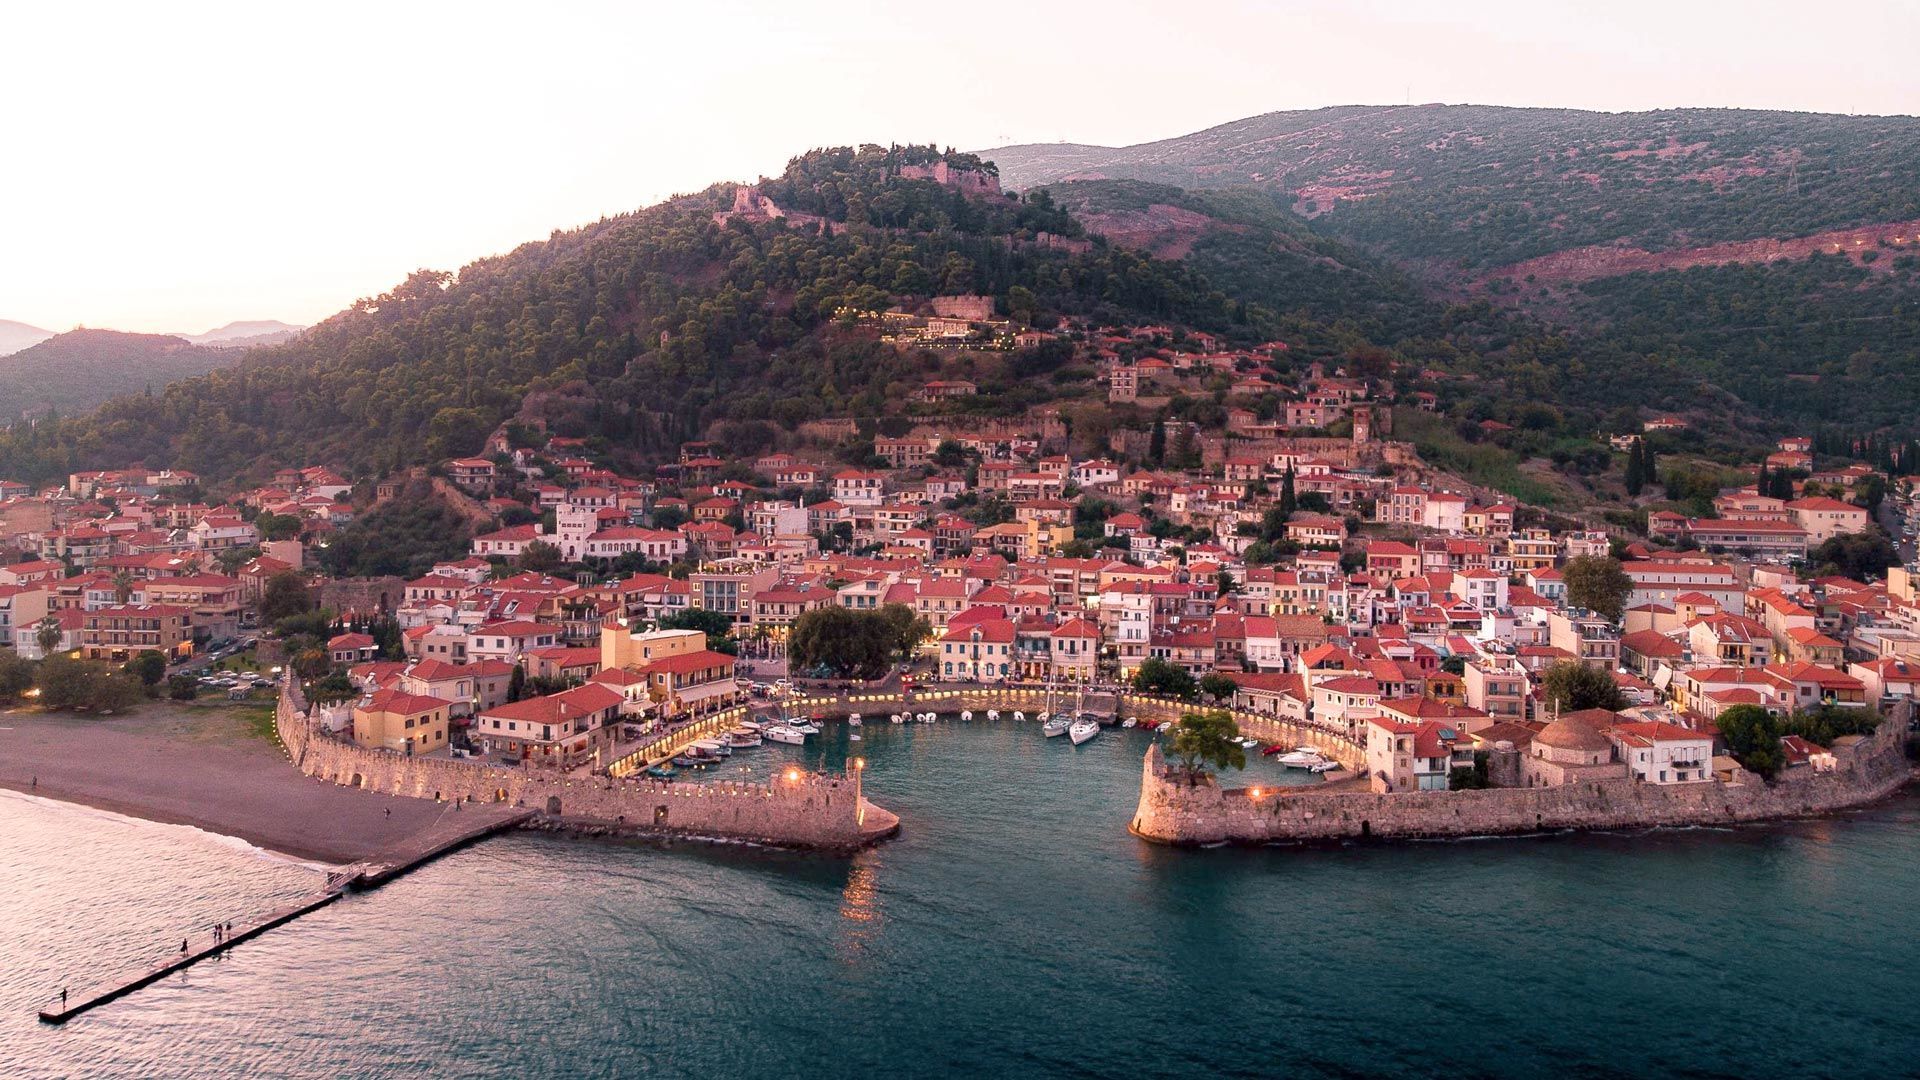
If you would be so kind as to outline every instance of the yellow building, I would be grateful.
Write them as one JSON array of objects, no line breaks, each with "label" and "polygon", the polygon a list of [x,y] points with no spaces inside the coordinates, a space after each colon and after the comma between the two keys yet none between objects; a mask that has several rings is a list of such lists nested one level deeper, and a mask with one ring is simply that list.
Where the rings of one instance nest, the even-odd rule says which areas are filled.
[{"label": "yellow building", "polygon": [[421,754],[444,750],[447,746],[449,719],[453,703],[439,698],[410,694],[398,689],[387,689],[376,692],[355,705],[352,711],[353,740],[365,747]]},{"label": "yellow building", "polygon": [[626,669],[636,670],[663,659],[698,652],[706,648],[706,634],[698,630],[658,630],[636,633],[624,625],[602,625],[600,646],[602,670]]}]

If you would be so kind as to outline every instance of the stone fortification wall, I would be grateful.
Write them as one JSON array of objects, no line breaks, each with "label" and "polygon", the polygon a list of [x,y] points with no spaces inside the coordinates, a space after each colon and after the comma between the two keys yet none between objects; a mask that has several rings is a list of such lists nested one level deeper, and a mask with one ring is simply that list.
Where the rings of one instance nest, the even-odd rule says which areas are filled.
[{"label": "stone fortification wall", "polygon": [[295,766],[304,774],[341,785],[413,798],[506,803],[539,811],[546,818],[636,832],[740,839],[779,845],[839,851],[859,848],[893,831],[897,818],[857,797],[855,777],[846,775],[782,774],[768,784],[726,783],[668,783],[635,778],[575,777],[456,759],[419,757],[360,747],[318,734],[292,696],[283,692],[276,717],[277,731]]},{"label": "stone fortification wall", "polygon": [[1736,783],[1660,785],[1624,780],[1580,783],[1549,788],[1377,793],[1351,790],[1277,789],[1226,789],[1211,781],[1191,786],[1169,775],[1157,746],[1147,754],[1139,803],[1129,830],[1147,840],[1176,844],[1333,840],[1369,837],[1412,838],[1473,836],[1577,828],[1631,828],[1731,823],[1813,815],[1861,805],[1887,796],[1908,780],[1910,773],[1904,750],[1904,725],[1892,721],[1852,746],[1835,748],[1839,764],[1831,774],[1795,774],[1768,785],[1747,773]]}]

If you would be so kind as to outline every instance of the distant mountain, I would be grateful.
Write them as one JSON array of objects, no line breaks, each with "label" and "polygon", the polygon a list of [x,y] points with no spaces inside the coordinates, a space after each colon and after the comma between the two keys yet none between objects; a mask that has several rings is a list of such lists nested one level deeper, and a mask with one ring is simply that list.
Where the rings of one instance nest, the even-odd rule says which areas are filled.
[{"label": "distant mountain", "polygon": [[54,336],[53,332],[15,321],[0,320],[0,356],[7,356]]},{"label": "distant mountain", "polygon": [[289,340],[306,328],[274,320],[234,321],[202,334],[181,334],[175,335],[193,344],[232,347],[247,347],[277,343]]},{"label": "distant mountain", "polygon": [[[1147,182],[1193,189],[1255,189],[1286,206],[1309,235],[1369,253],[1405,272],[1431,302],[1512,307],[1577,333],[1569,353],[1650,357],[1660,378],[1689,375],[1787,423],[1913,429],[1920,398],[1920,218],[1920,118],[1705,109],[1618,113],[1427,104],[1268,113],[1167,140],[1119,148],[1072,144],[1031,144],[985,151],[1011,189],[1052,185],[1071,206],[1074,182]],[[1704,413],[1714,395],[1690,394]]]},{"label": "distant mountain", "polygon": [[40,414],[50,408],[69,413],[90,409],[116,396],[164,388],[169,383],[236,363],[245,354],[243,349],[199,346],[179,337],[82,328],[47,338],[0,361],[0,425],[22,414]]},{"label": "distant mountain", "polygon": [[1593,245],[1671,252],[1712,243],[1796,236],[1861,225],[1920,222],[1920,186],[1911,182],[1920,157],[1920,118],[1705,109],[1617,113],[1459,105],[1344,107],[1260,115],[1172,139],[1120,148],[1068,144],[1011,146],[985,153],[999,165],[1004,183],[1017,188],[1074,179],[1143,179],[1195,189],[1253,185],[1284,191],[1296,211],[1336,233],[1408,260],[1440,260],[1457,267],[1488,268]]}]

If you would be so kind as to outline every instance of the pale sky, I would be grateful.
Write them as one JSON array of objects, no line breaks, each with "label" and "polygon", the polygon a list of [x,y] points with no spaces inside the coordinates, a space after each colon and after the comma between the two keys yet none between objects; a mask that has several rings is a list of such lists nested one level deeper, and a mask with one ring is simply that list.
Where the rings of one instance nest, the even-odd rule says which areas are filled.
[{"label": "pale sky", "polygon": [[60,331],[77,325],[196,333],[237,318],[314,322],[422,267],[452,270],[476,258],[710,183],[777,172],[791,155],[817,145],[913,140],[967,147],[1060,140],[1118,145],[1169,137],[1261,112],[1352,103],[1451,102],[1625,110],[1694,105],[1886,114],[1920,111],[1920,5],[1909,2],[1642,2],[1303,0],[1296,2],[890,2],[562,3],[151,3],[13,5],[0,13],[0,316]]}]

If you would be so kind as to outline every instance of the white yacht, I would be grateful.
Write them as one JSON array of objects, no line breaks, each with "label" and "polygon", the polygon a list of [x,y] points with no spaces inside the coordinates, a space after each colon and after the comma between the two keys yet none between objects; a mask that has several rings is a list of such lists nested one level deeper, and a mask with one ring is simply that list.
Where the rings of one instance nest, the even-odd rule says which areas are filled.
[{"label": "white yacht", "polygon": [[772,742],[790,745],[804,745],[807,737],[803,732],[793,727],[783,724],[766,727],[762,733],[763,738]]},{"label": "white yacht", "polygon": [[1299,746],[1294,751],[1277,756],[1277,762],[1285,767],[1311,770],[1327,761],[1314,746]]},{"label": "white yacht", "polygon": [[1090,740],[1100,733],[1100,727],[1097,721],[1089,716],[1083,716],[1071,724],[1068,730],[1072,743],[1077,746]]},{"label": "white yacht", "polygon": [[820,728],[809,719],[788,720],[786,726],[790,727],[804,735],[812,735],[820,733]]},{"label": "white yacht", "polygon": [[861,727],[863,722],[861,713],[851,713],[848,718],[848,725],[855,728]]},{"label": "white yacht", "polygon": [[1064,714],[1042,718],[1042,730],[1045,737],[1050,738],[1068,733],[1071,725],[1069,718]]}]

